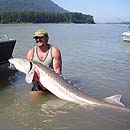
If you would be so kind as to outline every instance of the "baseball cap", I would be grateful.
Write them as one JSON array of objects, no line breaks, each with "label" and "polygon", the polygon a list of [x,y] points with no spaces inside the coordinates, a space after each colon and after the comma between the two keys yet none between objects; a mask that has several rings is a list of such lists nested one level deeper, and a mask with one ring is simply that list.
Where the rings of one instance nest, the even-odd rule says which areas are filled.
[{"label": "baseball cap", "polygon": [[43,37],[44,35],[48,35],[48,32],[46,30],[40,29],[38,30],[34,33],[34,34],[33,38],[38,37]]}]

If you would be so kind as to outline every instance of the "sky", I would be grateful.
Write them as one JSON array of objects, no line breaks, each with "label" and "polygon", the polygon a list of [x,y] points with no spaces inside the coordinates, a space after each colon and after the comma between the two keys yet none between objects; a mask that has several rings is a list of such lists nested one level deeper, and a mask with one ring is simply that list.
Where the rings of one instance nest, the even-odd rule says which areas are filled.
[{"label": "sky", "polygon": [[111,22],[121,22],[130,21],[130,0],[51,0],[61,7],[72,12],[80,12],[84,14],[89,14],[93,16],[94,17],[94,21],[98,23]]}]

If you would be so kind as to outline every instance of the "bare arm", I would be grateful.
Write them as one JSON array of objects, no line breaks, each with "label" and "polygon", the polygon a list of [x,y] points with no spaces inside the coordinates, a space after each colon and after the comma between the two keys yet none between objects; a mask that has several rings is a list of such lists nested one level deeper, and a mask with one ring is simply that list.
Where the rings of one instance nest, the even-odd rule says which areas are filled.
[{"label": "bare arm", "polygon": [[60,75],[62,74],[62,60],[61,53],[59,49],[53,46],[52,51],[53,63],[53,67],[54,71]]},{"label": "bare arm", "polygon": [[33,48],[29,50],[26,56],[26,59],[31,60],[32,60],[33,56]]}]

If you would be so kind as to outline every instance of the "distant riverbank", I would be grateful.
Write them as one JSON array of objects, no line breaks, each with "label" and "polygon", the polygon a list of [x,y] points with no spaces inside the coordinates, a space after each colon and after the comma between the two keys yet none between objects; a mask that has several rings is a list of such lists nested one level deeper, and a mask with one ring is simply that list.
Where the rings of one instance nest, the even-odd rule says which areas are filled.
[{"label": "distant riverbank", "polygon": [[88,15],[76,12],[68,12],[70,13],[63,12],[65,13],[43,12],[27,11],[1,11],[0,14],[0,22],[1,24],[14,23],[77,23],[81,24],[79,23],[95,24],[94,20],[92,15]]}]

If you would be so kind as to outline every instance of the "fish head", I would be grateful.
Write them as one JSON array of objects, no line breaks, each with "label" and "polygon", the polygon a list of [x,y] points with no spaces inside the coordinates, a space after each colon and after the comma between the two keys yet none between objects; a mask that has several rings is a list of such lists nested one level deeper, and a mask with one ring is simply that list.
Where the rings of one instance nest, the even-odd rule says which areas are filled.
[{"label": "fish head", "polygon": [[26,74],[26,78],[25,79],[27,83],[31,83],[33,79],[34,73],[34,66],[33,62],[26,59],[18,58],[13,58],[9,59],[9,62],[14,65],[16,69]]},{"label": "fish head", "polygon": [[14,65],[16,69],[26,74],[30,71],[31,66],[31,62],[30,61],[26,59],[16,58],[13,58],[9,59],[9,62]]}]

